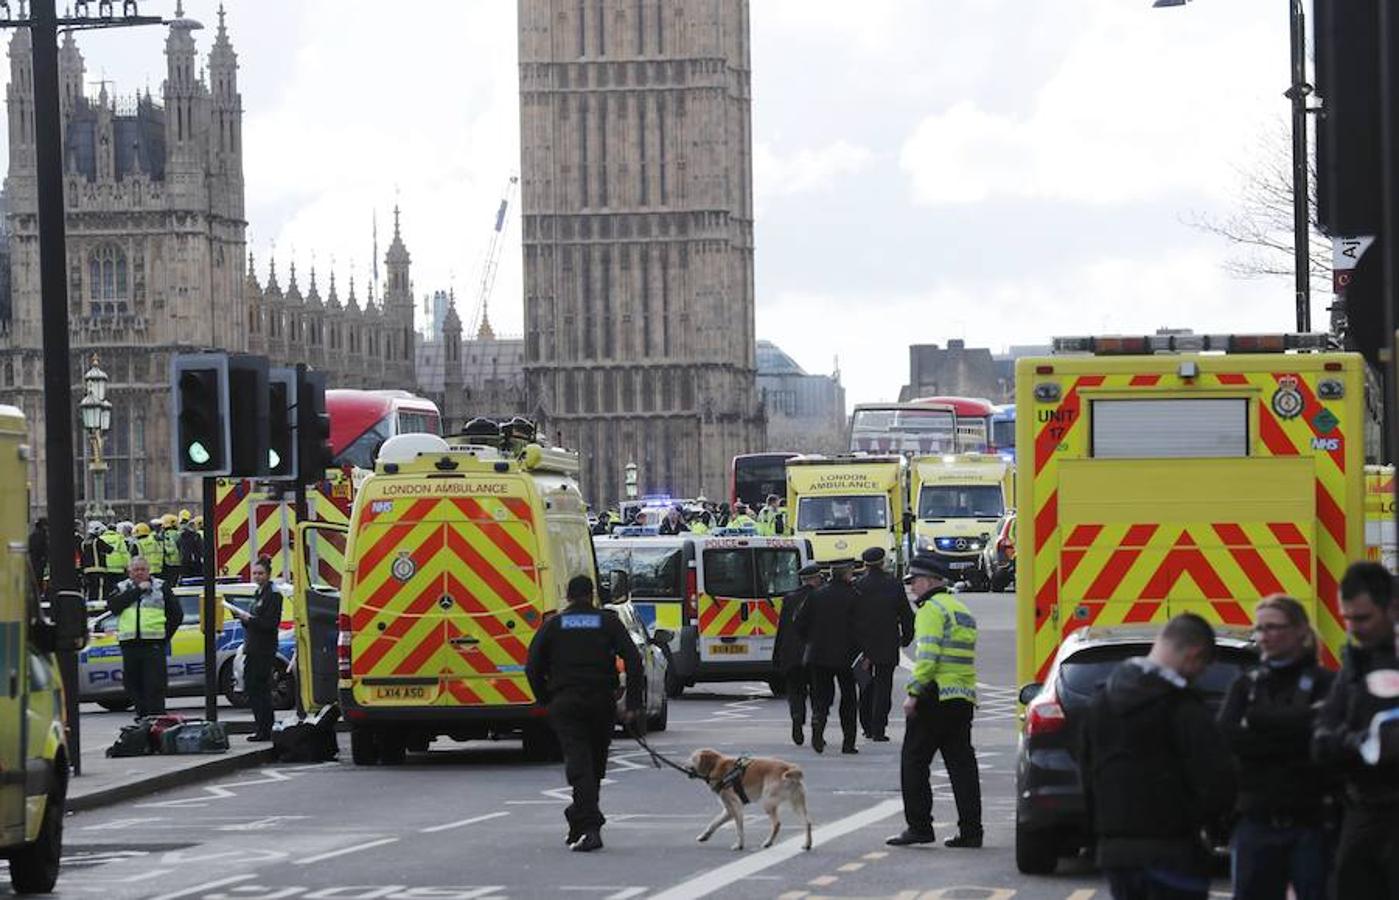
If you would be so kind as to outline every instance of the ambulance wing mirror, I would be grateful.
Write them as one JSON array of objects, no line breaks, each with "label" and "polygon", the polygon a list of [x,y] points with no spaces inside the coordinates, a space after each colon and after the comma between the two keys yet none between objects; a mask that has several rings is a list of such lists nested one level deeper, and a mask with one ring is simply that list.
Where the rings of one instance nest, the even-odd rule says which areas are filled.
[{"label": "ambulance wing mirror", "polygon": [[1022,705],[1027,705],[1037,697],[1043,689],[1043,684],[1036,682],[1032,682],[1021,687],[1018,696],[1019,703]]},{"label": "ambulance wing mirror", "polygon": [[57,590],[51,601],[50,615],[52,623],[51,633],[54,651],[79,651],[87,645],[89,634],[85,598],[82,592],[75,590]]}]

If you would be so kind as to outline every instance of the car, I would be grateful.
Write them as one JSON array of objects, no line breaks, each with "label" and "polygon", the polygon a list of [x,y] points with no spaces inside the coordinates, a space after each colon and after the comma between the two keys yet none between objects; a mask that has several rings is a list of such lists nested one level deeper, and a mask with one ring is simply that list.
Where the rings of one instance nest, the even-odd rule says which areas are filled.
[{"label": "car", "polygon": [[1002,592],[1008,589],[1015,579],[1016,514],[1014,510],[1010,510],[999,520],[992,534],[992,539],[987,541],[982,551],[979,565],[983,580],[992,592]]},{"label": "car", "polygon": [[[121,650],[117,638],[118,618],[110,612],[92,619],[90,644],[79,654],[80,701],[97,703],[108,710],[117,711],[128,709],[132,703],[122,684]],[[204,639],[200,624],[202,589],[199,585],[182,585],[173,590],[184,613],[183,622],[169,644],[167,660],[168,697],[202,696],[205,688]],[[219,690],[232,706],[246,706],[246,700],[235,685],[233,662],[246,637],[241,623],[231,616],[225,622],[216,642]],[[279,635],[278,659],[274,662],[273,701],[278,709],[293,707],[295,694],[292,660],[294,641],[288,612]],[[218,596],[243,610],[250,605],[255,586],[251,584],[218,584]],[[292,593],[289,586],[282,584],[278,586],[285,599]]]},{"label": "car", "polygon": [[[1103,628],[1085,627],[1066,636],[1052,662],[1043,684],[1031,683],[1021,688],[1019,699],[1025,705],[1017,754],[1015,855],[1017,868],[1024,874],[1051,874],[1061,856],[1072,856],[1091,844],[1077,755],[1082,719],[1091,700],[1119,662],[1148,653],[1158,631],[1143,627]],[[1218,630],[1216,660],[1194,684],[1212,711],[1217,711],[1231,683],[1248,667],[1257,663],[1256,650],[1247,631]]]},{"label": "car", "polygon": [[[645,682],[643,707],[648,731],[665,731],[668,725],[668,698],[665,688],[669,662],[664,648],[673,635],[663,628],[651,633],[639,613],[629,600],[609,604],[608,608],[616,612],[632,639],[642,659]],[[621,685],[617,701],[618,721],[625,710],[625,671],[620,673]]]}]

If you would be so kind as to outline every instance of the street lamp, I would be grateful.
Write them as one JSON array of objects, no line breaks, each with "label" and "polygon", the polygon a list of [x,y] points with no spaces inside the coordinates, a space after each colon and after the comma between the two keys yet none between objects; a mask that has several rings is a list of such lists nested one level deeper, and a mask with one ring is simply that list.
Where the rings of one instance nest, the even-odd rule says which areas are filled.
[{"label": "street lamp", "polygon": [[[1288,0],[1290,20],[1291,50],[1291,85],[1284,95],[1292,104],[1292,166],[1295,310],[1297,331],[1304,333],[1311,331],[1310,264],[1310,218],[1307,153],[1307,100],[1315,89],[1306,80],[1306,49],[1304,0]],[[1184,6],[1190,0],[1154,0],[1153,8]]]},{"label": "street lamp", "polygon": [[110,519],[116,514],[106,505],[105,490],[105,476],[108,468],[102,456],[105,433],[111,429],[112,403],[105,398],[109,376],[98,367],[98,360],[94,354],[91,367],[84,375],[85,396],[80,403],[81,421],[91,443],[91,456],[88,469],[92,473],[93,493],[86,504],[88,519]]},{"label": "street lamp", "polygon": [[627,499],[635,499],[638,491],[638,465],[633,461],[627,463],[625,467],[625,488]]}]

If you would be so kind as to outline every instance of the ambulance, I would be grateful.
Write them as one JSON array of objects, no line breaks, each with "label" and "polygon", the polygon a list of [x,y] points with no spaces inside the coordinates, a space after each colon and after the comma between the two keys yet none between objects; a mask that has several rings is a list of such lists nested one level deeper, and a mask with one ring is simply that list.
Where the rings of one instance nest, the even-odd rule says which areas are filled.
[{"label": "ambulance", "polygon": [[771,662],[783,596],[800,587],[798,572],[811,560],[809,543],[791,538],[760,536],[749,530],[720,529],[704,535],[647,536],[634,533],[641,529],[621,529],[617,534],[594,537],[599,572],[625,571],[632,605],[650,626],[671,637],[665,648],[668,657],[666,693],[675,698],[699,682],[765,681],[776,696],[785,686]]},{"label": "ambulance", "polygon": [[41,612],[35,579],[29,570],[26,472],[29,455],[24,414],[14,406],[0,405],[0,536],[6,541],[0,561],[0,682],[8,687],[0,696],[0,859],[7,860],[11,884],[16,893],[48,893],[54,889],[59,873],[70,759],[65,735],[64,696],[55,651],[81,649],[86,637],[86,621],[80,594],[65,599],[57,621],[47,621]]},{"label": "ambulance", "polygon": [[890,559],[897,560],[898,572],[902,573],[906,547],[908,461],[902,455],[851,455],[831,456],[804,455],[787,460],[789,527],[796,539],[810,541],[815,562],[826,563],[842,559],[859,559],[863,551],[873,546],[885,549]]},{"label": "ambulance", "polygon": [[911,480],[910,503],[915,516],[914,536],[917,553],[935,556],[963,581],[969,581],[976,590],[988,590],[989,584],[979,562],[983,549],[993,540],[999,520],[1013,500],[1011,496],[1013,468],[999,456],[969,453],[916,458],[910,464]]},{"label": "ambulance", "polygon": [[1396,531],[1394,501],[1394,466],[1366,465],[1365,470],[1365,515],[1366,559],[1384,564],[1391,572],[1399,571],[1399,554],[1396,550]]},{"label": "ambulance", "polygon": [[[311,522],[297,528],[305,552],[296,559],[297,664],[303,704],[309,710],[337,701],[350,726],[352,757],[357,765],[402,763],[406,750],[422,751],[440,735],[463,740],[522,734],[527,756],[543,759],[554,750],[543,707],[536,704],[525,674],[528,648],[541,624],[565,605],[566,583],[576,575],[597,576],[585,505],[577,482],[578,454],[536,445],[532,426],[515,419],[506,429],[478,419],[466,434],[447,440],[432,434],[397,435],[386,442],[356,495],[348,527]],[[344,554],[343,579],[325,564],[326,547]],[[333,652],[334,690],[328,683]]]},{"label": "ambulance", "polygon": [[1346,636],[1337,601],[1338,581],[1349,562],[1365,555],[1365,376],[1361,356],[1331,351],[1326,334],[1209,336],[1186,334],[1139,337],[1060,338],[1054,341],[1052,356],[1017,361],[1018,516],[1022,524],[1017,557],[1017,673],[1020,684],[1042,682],[1064,637],[1085,626],[1160,625],[1178,613],[1195,612],[1219,626],[1249,627],[1256,599],[1280,591],[1303,602],[1320,637],[1321,661],[1334,669]]}]

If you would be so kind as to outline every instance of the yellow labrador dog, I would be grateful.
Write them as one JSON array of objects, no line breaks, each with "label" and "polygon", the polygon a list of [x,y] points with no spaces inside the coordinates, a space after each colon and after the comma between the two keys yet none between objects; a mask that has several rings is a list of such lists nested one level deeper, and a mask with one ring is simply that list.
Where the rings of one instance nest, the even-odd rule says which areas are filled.
[{"label": "yellow labrador dog", "polygon": [[758,757],[730,757],[708,748],[695,751],[690,758],[690,766],[717,794],[723,810],[697,837],[697,842],[705,842],[727,821],[734,821],[738,839],[731,849],[742,850],[744,846],[744,804],[750,800],[759,802],[771,821],[771,832],[762,846],[766,848],[772,845],[780,829],[778,808],[785,800],[802,818],[805,825],[805,841],[802,849],[810,850],[812,845],[812,825],[807,811],[803,772],[797,765],[774,758]]}]

